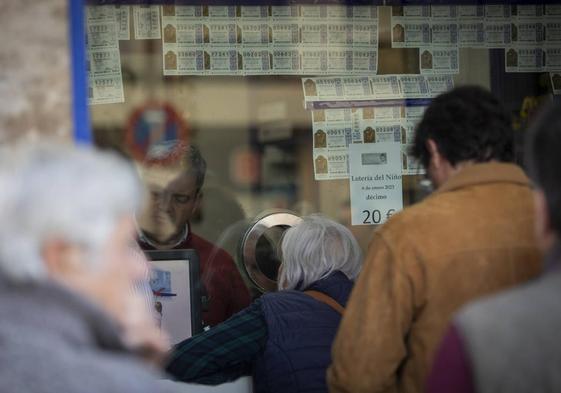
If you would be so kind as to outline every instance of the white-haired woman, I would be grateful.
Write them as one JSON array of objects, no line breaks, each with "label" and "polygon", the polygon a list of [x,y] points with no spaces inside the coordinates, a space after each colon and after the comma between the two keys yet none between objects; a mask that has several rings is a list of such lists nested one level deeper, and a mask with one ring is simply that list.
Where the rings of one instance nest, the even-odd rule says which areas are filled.
[{"label": "white-haired woman", "polygon": [[141,203],[142,189],[130,168],[114,156],[90,149],[42,144],[38,146],[0,150],[0,294],[0,378],[3,391],[34,392],[109,392],[163,392],[156,379],[161,376],[140,361],[139,351],[144,355],[157,355],[164,350],[159,335],[141,297],[130,289],[146,278],[143,266],[131,256],[129,244],[134,234],[133,212]]},{"label": "white-haired woman", "polygon": [[282,244],[282,263],[279,274],[279,292],[265,294],[248,307],[221,324],[200,335],[184,341],[176,346],[167,367],[168,372],[180,381],[213,384],[234,380],[243,375],[253,375],[255,392],[327,392],[326,370],[331,361],[331,345],[334,338],[345,306],[362,263],[361,251],[351,232],[343,226],[323,216],[313,215],[304,218],[302,222],[286,231]]}]

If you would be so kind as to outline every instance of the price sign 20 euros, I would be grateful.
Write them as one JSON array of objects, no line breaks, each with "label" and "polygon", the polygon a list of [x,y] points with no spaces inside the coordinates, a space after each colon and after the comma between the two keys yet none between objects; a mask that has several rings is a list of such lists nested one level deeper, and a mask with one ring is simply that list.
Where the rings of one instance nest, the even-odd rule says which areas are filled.
[{"label": "price sign 20 euros", "polygon": [[402,155],[400,143],[349,144],[350,186],[352,225],[375,225],[382,224],[394,214],[403,208],[402,181],[402,174],[401,161]]}]

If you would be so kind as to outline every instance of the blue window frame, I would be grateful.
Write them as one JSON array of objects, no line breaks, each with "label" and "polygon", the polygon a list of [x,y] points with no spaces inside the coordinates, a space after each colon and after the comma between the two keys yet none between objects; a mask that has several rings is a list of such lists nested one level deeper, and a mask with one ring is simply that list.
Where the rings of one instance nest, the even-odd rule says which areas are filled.
[{"label": "blue window frame", "polygon": [[93,139],[92,137],[90,117],[88,103],[88,93],[87,95],[88,84],[86,68],[86,54],[84,10],[85,0],[69,0],[69,14],[70,18],[69,25],[71,60],[72,94],[73,135],[76,142],[84,144],[91,144]]}]

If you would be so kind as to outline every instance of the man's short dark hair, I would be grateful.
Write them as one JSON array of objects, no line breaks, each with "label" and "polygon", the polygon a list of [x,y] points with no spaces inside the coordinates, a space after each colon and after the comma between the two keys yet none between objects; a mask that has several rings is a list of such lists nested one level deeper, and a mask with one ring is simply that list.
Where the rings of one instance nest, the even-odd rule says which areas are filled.
[{"label": "man's short dark hair", "polygon": [[199,149],[196,145],[182,141],[174,140],[170,140],[157,143],[148,150],[146,160],[143,164],[149,166],[173,167],[177,166],[182,173],[192,175],[195,177],[197,192],[200,192],[204,184],[207,166],[207,164]]},{"label": "man's short dark hair", "polygon": [[466,86],[454,89],[435,98],[427,110],[417,128],[411,153],[415,157],[427,168],[430,161],[430,155],[426,145],[427,140],[432,139],[438,147],[440,154],[454,166],[463,161],[484,162],[494,161],[511,162],[514,158],[514,135],[509,115],[499,101],[488,91],[482,88],[474,86]]},{"label": "man's short dark hair", "polygon": [[526,138],[526,162],[529,174],[536,186],[544,192],[549,211],[549,216],[553,230],[557,233],[561,235],[561,105],[557,103],[548,106],[541,112],[527,133]]}]

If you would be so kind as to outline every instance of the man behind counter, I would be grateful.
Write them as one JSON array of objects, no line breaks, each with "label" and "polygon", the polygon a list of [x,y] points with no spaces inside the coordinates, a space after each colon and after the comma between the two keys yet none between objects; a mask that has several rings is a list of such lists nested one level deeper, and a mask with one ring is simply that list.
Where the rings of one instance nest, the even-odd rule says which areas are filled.
[{"label": "man behind counter", "polygon": [[202,290],[203,294],[203,324],[213,326],[225,320],[238,311],[249,305],[250,301],[249,293],[232,258],[227,252],[191,232],[190,222],[197,211],[201,201],[206,169],[206,162],[196,146],[180,144],[172,146],[157,146],[149,151],[148,158],[139,171],[149,192],[149,202],[146,210],[138,219],[140,247],[145,250],[195,249],[199,253]]}]

